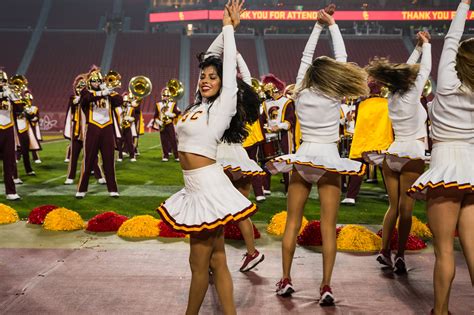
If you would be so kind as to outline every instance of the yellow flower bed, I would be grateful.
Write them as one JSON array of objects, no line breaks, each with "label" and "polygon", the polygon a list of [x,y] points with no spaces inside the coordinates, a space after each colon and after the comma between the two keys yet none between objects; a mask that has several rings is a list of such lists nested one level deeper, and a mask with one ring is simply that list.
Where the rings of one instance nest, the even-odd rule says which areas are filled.
[{"label": "yellow flower bed", "polygon": [[428,238],[432,238],[433,236],[431,231],[427,225],[421,221],[415,216],[412,217],[412,222],[411,233],[421,238],[427,239]]},{"label": "yellow flower bed", "polygon": [[355,225],[345,225],[341,230],[337,239],[337,250],[344,250],[359,251],[363,252],[368,251],[379,251],[381,248],[381,238],[366,228],[361,226]]},{"label": "yellow flower bed", "polygon": [[[286,224],[287,215],[287,211],[281,211],[273,216],[271,220],[269,225],[267,227],[267,232],[270,234],[278,236],[282,236],[284,233],[285,228]],[[308,221],[303,215],[302,224],[298,234],[301,234],[304,229],[308,223]]]},{"label": "yellow flower bed", "polygon": [[4,204],[0,204],[0,224],[8,224],[17,222],[19,219],[18,213],[12,208]]},{"label": "yellow flower bed", "polygon": [[133,238],[149,238],[158,237],[160,231],[158,224],[161,221],[149,215],[139,215],[141,216],[136,216],[124,222],[121,226],[118,231],[118,235],[122,237]]},{"label": "yellow flower bed", "polygon": [[57,208],[47,214],[43,224],[43,228],[47,230],[58,231],[67,231],[80,230],[84,228],[85,224],[80,214],[74,211],[64,208]]}]

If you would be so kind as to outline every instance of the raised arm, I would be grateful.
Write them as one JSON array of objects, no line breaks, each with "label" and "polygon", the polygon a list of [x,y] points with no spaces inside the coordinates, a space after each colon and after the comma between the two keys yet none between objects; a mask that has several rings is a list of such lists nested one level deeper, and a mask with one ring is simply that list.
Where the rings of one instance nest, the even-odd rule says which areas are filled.
[{"label": "raised arm", "polygon": [[417,102],[422,94],[425,84],[429,77],[431,70],[432,66],[431,45],[429,42],[424,42],[422,48],[422,56],[419,71],[414,85],[417,92],[416,97]]},{"label": "raised arm", "polygon": [[320,35],[323,29],[323,25],[316,23],[311,34],[309,39],[305,47],[298,72],[296,80],[297,85],[303,80],[307,70],[311,65],[313,61],[314,52]]},{"label": "raised arm", "polygon": [[337,24],[333,24],[329,26],[329,30],[331,35],[334,51],[335,60],[342,62],[347,62],[347,53],[345,47],[345,46],[341,33]]},{"label": "raised arm", "polygon": [[249,69],[244,59],[240,53],[237,53],[237,66],[242,76],[242,80],[246,83],[251,86],[252,85],[251,80],[251,74]]},{"label": "raised arm", "polygon": [[451,25],[447,35],[446,35],[442,53],[440,59],[438,74],[438,81],[437,88],[439,92],[456,90],[461,86],[461,82],[457,76],[457,72],[455,68],[456,64],[456,56],[458,51],[459,43],[463,34],[466,20],[470,5],[471,0],[464,0],[459,5],[455,16],[451,23]]},{"label": "raised arm", "polygon": [[409,64],[416,64],[421,56],[422,54],[422,47],[421,47],[417,45],[408,59],[406,63]]}]

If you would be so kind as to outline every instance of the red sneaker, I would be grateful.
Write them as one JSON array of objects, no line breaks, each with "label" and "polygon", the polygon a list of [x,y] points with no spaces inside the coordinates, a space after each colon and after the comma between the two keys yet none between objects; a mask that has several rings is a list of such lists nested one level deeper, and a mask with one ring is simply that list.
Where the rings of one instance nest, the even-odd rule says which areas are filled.
[{"label": "red sneaker", "polygon": [[321,290],[320,288],[320,294],[321,296],[319,301],[319,305],[322,306],[334,306],[334,297],[331,289],[330,286],[326,285],[325,284]]},{"label": "red sneaker", "polygon": [[240,268],[240,272],[245,272],[249,271],[255,267],[261,262],[265,259],[264,255],[258,252],[260,251],[256,250],[255,250],[254,254],[250,255],[247,253],[244,255],[243,260],[244,260],[242,265]]},{"label": "red sneaker", "polygon": [[276,285],[277,289],[276,290],[277,295],[285,297],[291,296],[291,294],[295,292],[295,291],[289,278],[282,278]]},{"label": "red sneaker", "polygon": [[377,256],[376,259],[380,264],[387,266],[391,268],[393,267],[390,250],[386,251],[385,250],[381,250]]}]

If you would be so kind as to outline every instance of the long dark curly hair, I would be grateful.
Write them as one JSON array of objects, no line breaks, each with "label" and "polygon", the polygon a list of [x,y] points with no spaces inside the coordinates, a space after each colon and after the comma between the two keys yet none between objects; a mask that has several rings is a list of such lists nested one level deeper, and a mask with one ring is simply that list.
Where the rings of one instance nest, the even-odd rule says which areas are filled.
[{"label": "long dark curly hair", "polygon": [[[257,120],[259,116],[260,101],[256,93],[251,86],[247,84],[240,78],[236,78],[238,87],[237,98],[237,112],[232,118],[229,127],[225,132],[221,140],[230,143],[242,143],[248,135],[247,124],[251,124]],[[210,56],[206,57],[205,53],[198,54],[198,60],[200,61],[199,68],[202,70],[211,66],[215,67],[217,74],[222,82],[223,74],[223,60],[216,56]],[[186,109],[185,112],[202,103],[202,97],[198,88],[196,94],[194,104],[189,105]],[[220,91],[207,101],[211,104],[208,110],[212,107],[214,102],[220,95]]]}]

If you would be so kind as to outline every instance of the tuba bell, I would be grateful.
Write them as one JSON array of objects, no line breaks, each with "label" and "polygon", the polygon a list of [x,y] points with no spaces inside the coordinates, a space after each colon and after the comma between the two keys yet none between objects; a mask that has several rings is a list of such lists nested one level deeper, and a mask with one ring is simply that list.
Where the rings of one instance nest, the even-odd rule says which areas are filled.
[{"label": "tuba bell", "polygon": [[144,76],[135,76],[130,80],[129,85],[129,91],[131,95],[132,95],[139,100],[140,100],[150,95],[152,90],[152,84],[149,78]]},{"label": "tuba bell", "polygon": [[110,89],[114,89],[120,87],[121,85],[121,76],[118,72],[111,70],[110,70],[105,77],[105,82],[106,86]]},{"label": "tuba bell", "polygon": [[390,93],[390,91],[388,87],[384,85],[380,89],[380,97],[384,98],[388,98],[388,97]]},{"label": "tuba bell", "polygon": [[432,81],[429,79],[428,79],[425,84],[423,90],[422,94],[424,97],[428,97],[431,94],[432,90]]},{"label": "tuba bell", "polygon": [[166,86],[170,92],[171,93],[171,97],[175,100],[179,100],[184,94],[184,86],[182,82],[176,79],[172,79],[167,82]]}]

